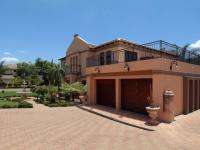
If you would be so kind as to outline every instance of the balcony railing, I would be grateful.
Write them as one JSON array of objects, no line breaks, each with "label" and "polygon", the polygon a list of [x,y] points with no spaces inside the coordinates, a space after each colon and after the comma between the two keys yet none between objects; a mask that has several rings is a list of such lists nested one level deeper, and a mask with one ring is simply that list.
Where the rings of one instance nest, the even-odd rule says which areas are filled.
[{"label": "balcony railing", "polygon": [[86,65],[88,67],[104,65],[114,64],[126,62],[141,60],[151,59],[157,57],[150,53],[149,52],[141,53],[142,54],[133,51],[119,50],[120,51],[115,51],[111,52],[111,55],[107,56],[107,55],[105,52],[103,56],[101,55],[97,55],[90,57],[87,58]]},{"label": "balcony railing", "polygon": [[121,63],[133,61],[150,59],[159,58],[165,58],[170,59],[177,60],[193,64],[197,64],[200,65],[200,56],[199,54],[195,54],[189,51],[186,52],[181,54],[177,51],[176,53],[164,53],[161,50],[159,54],[159,49],[157,53],[155,52],[149,52],[141,51],[137,51],[137,53],[133,51],[120,50],[112,52],[111,52],[111,54],[107,55],[106,51],[104,54],[105,55],[97,55],[90,57],[87,58],[86,62],[86,66],[88,67],[105,65]]},{"label": "balcony railing", "polygon": [[64,65],[65,71],[65,73],[66,75],[71,74],[80,74],[81,72],[81,65],[66,65],[65,67]]}]

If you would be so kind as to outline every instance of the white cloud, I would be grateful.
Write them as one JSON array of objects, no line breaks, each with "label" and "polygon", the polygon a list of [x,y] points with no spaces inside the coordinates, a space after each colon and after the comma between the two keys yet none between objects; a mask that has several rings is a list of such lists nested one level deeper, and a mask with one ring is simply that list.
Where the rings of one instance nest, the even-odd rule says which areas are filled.
[{"label": "white cloud", "polygon": [[9,52],[3,52],[4,55],[11,55],[11,53]]},{"label": "white cloud", "polygon": [[193,49],[200,49],[200,40],[197,41],[189,46]]},{"label": "white cloud", "polygon": [[6,64],[11,63],[16,63],[20,60],[14,57],[2,57],[0,60],[1,61],[5,61],[5,63],[8,63]]},{"label": "white cloud", "polygon": [[18,53],[25,53],[25,51],[21,50],[19,50]]}]

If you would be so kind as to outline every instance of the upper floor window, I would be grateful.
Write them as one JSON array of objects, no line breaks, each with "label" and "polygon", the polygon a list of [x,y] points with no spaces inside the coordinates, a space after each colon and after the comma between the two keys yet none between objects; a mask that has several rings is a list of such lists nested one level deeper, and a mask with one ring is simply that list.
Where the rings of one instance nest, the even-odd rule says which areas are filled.
[{"label": "upper floor window", "polygon": [[75,64],[78,65],[78,56],[75,56],[76,60]]},{"label": "upper floor window", "polygon": [[111,55],[111,51],[107,51],[106,54],[106,64],[111,64],[111,58],[112,60]]},{"label": "upper floor window", "polygon": [[129,51],[125,51],[125,60],[126,62],[130,61],[134,61],[137,60],[137,53],[135,52]]},{"label": "upper floor window", "polygon": [[78,70],[78,56],[73,56],[71,57],[70,58],[70,68],[71,72],[77,72]]},{"label": "upper floor window", "polygon": [[105,59],[104,52],[101,52],[100,55],[100,65],[104,65]]}]

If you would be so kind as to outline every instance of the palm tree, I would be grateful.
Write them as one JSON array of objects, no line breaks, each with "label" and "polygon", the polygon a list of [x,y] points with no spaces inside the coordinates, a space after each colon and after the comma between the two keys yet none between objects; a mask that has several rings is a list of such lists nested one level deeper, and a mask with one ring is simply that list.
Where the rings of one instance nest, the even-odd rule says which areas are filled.
[{"label": "palm tree", "polygon": [[186,55],[188,51],[188,49],[190,45],[191,44],[187,44],[185,45],[181,48],[179,49],[178,54],[181,59],[186,59]]},{"label": "palm tree", "polygon": [[57,85],[58,89],[59,92],[60,89],[62,80],[65,74],[65,72],[63,68],[62,68],[60,64],[56,65],[55,65],[53,74],[54,78],[54,84]]},{"label": "palm tree", "polygon": [[62,80],[65,74],[65,72],[61,65],[59,64],[54,64],[53,67],[48,70],[48,77],[50,85],[54,85],[57,86],[58,93],[58,97],[59,96],[61,84],[62,82]]},{"label": "palm tree", "polygon": [[190,44],[186,44],[186,45],[179,49],[178,54],[178,55],[180,58],[181,59],[186,61],[190,61],[188,62],[191,63],[199,64],[199,55],[200,49],[190,49],[189,51]]}]

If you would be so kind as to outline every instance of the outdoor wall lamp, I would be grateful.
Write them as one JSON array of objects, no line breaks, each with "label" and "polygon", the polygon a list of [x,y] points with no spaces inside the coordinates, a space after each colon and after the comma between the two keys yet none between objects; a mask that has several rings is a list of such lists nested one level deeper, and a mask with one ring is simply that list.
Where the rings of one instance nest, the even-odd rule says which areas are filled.
[{"label": "outdoor wall lamp", "polygon": [[130,71],[130,68],[126,62],[124,65],[124,69],[127,71]]},{"label": "outdoor wall lamp", "polygon": [[177,69],[178,65],[178,62],[176,60],[172,60],[170,65],[170,69],[172,72],[173,66],[174,64]]},{"label": "outdoor wall lamp", "polygon": [[95,72],[100,73],[100,71],[99,67],[96,67],[95,70]]}]

